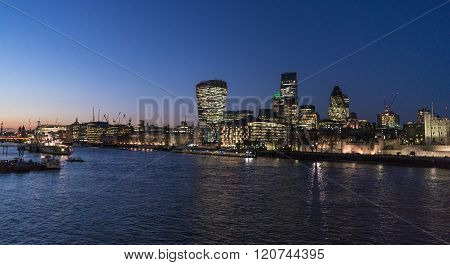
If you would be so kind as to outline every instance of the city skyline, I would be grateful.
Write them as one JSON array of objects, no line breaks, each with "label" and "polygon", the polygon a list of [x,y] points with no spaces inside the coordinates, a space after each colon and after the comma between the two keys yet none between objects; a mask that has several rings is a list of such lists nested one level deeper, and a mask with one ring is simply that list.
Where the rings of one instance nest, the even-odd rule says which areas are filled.
[{"label": "city skyline", "polygon": [[[383,111],[383,97],[392,98],[396,92],[400,94],[392,109],[400,115],[402,123],[414,120],[418,109],[431,106],[433,101],[436,113],[446,117],[445,108],[450,98],[448,73],[450,58],[445,51],[449,49],[447,6],[442,7],[383,40],[310,79],[302,80],[340,58],[436,6],[441,2],[402,1],[373,3],[358,5],[351,1],[331,4],[305,2],[280,5],[263,1],[259,6],[237,3],[197,3],[191,6],[185,3],[174,3],[168,6],[139,2],[134,5],[116,2],[105,7],[100,3],[69,3],[41,2],[32,4],[18,1],[9,3],[100,53],[180,96],[195,97],[195,84],[202,80],[218,78],[228,82],[228,96],[240,97],[249,96],[268,97],[278,90],[279,74],[288,71],[298,72],[298,96],[310,96],[321,117],[327,117],[329,94],[336,83],[351,98],[350,111],[356,112],[359,118],[375,122],[378,113]],[[77,118],[84,121],[90,121],[92,107],[110,114],[121,112],[136,116],[137,97],[169,97],[166,92],[141,80],[21,14],[2,3],[0,13],[6,23],[2,24],[0,83],[2,94],[0,108],[0,119],[6,127],[14,129],[21,125],[28,127],[28,119],[34,127],[37,120],[70,124]],[[172,21],[163,16],[172,9],[178,13]],[[208,44],[200,37],[207,33],[214,33]],[[275,36],[288,36],[293,39],[289,42],[279,41]],[[318,16],[322,25],[337,24],[332,27],[325,27],[313,22]],[[351,24],[352,15],[357,17],[360,25]],[[217,18],[212,24],[204,23],[205,19]],[[339,17],[339,11],[348,13],[345,17]],[[254,8],[257,12],[246,12]]]}]

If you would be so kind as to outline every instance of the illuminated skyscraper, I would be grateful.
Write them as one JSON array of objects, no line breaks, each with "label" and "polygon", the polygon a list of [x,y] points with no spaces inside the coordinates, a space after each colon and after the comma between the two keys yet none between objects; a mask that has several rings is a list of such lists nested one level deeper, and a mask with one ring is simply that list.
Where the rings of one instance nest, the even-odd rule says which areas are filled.
[{"label": "illuminated skyscraper", "polygon": [[289,72],[287,73],[282,73],[281,78],[281,86],[280,91],[282,99],[283,98],[293,98],[297,99],[298,95],[297,88],[298,88],[297,79],[297,73],[295,72]]},{"label": "illuminated skyscraper", "polygon": [[282,73],[281,78],[280,97],[281,95],[280,102],[280,109],[279,111],[281,115],[285,122],[289,124],[293,124],[297,123],[298,119],[298,91],[297,72],[288,72],[286,73]]},{"label": "illuminated skyscraper", "polygon": [[332,91],[330,98],[328,113],[329,119],[335,122],[346,122],[349,117],[349,98],[347,95],[343,94],[339,86],[335,86]]},{"label": "illuminated skyscraper", "polygon": [[226,108],[227,90],[227,82],[220,80],[210,80],[201,82],[196,85],[196,92],[198,112],[199,127],[205,127],[212,126],[216,125],[224,119],[224,113]]}]

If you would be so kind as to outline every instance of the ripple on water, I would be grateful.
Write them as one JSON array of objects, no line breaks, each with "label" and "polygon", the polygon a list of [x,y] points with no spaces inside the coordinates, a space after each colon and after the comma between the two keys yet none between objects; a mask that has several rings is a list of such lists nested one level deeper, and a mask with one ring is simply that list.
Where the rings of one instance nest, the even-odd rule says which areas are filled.
[{"label": "ripple on water", "polygon": [[60,172],[35,172],[24,174],[0,174],[0,243],[7,244],[263,244],[426,244],[443,243],[434,237],[439,235],[445,241],[450,241],[450,194],[448,190],[450,179],[448,170],[395,167],[349,163],[319,163],[316,173],[311,164],[279,159],[258,158],[250,161],[237,158],[212,157],[158,152],[135,152],[106,149],[76,148],[76,154],[84,159],[85,163],[67,163]]}]

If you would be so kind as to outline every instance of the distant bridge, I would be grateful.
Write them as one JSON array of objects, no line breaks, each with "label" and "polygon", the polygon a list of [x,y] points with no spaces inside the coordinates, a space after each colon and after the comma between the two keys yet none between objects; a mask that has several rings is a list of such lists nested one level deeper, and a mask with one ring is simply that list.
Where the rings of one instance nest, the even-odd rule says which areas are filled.
[{"label": "distant bridge", "polygon": [[26,141],[30,138],[26,137],[22,137],[10,136],[0,136],[0,142],[4,142],[21,143]]}]

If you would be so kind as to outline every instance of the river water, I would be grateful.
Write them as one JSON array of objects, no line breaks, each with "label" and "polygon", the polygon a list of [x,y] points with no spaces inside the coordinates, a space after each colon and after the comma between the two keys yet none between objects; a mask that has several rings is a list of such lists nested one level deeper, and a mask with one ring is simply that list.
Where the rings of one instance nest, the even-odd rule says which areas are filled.
[{"label": "river water", "polygon": [[[252,159],[192,155],[163,152],[144,152],[94,148],[75,148],[75,155],[83,158],[85,163],[64,163],[60,171],[34,172],[22,174],[0,174],[0,244],[7,244],[442,244],[450,241],[450,171],[442,169],[416,168],[350,163],[304,163],[283,159],[260,158]],[[37,159],[36,155],[26,154],[27,158]]]}]

